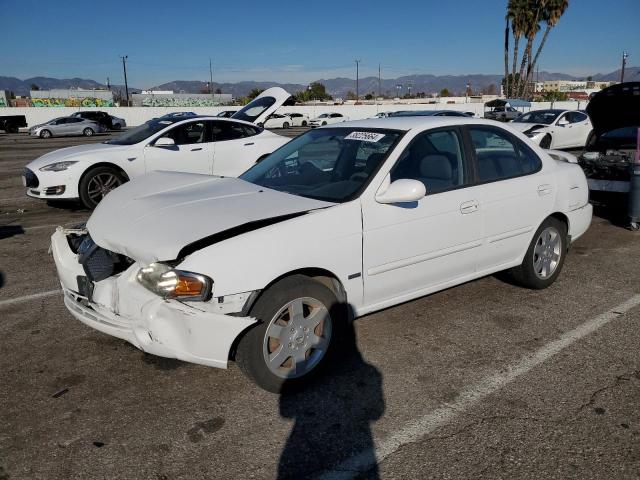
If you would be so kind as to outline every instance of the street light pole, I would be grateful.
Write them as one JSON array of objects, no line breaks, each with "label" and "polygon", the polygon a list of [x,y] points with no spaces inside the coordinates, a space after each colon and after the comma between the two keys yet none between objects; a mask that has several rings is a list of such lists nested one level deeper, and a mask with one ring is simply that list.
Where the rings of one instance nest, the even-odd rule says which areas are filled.
[{"label": "street light pole", "polygon": [[362,61],[357,59],[355,60],[356,66],[356,103],[358,103],[359,99],[359,63]]},{"label": "street light pole", "polygon": [[213,86],[212,67],[212,63],[211,58],[209,62],[210,78],[209,88],[211,95],[212,93],[212,100],[216,100],[215,99],[213,91]]},{"label": "street light pole", "polygon": [[126,63],[126,59],[128,59],[128,55],[124,55],[126,56],[121,56],[123,65],[124,77],[127,106],[130,106],[129,101],[128,83],[127,80]]},{"label": "street light pole", "polygon": [[621,78],[620,83],[624,83],[624,77],[626,62],[628,57],[628,53],[627,51],[623,51],[622,59]]}]

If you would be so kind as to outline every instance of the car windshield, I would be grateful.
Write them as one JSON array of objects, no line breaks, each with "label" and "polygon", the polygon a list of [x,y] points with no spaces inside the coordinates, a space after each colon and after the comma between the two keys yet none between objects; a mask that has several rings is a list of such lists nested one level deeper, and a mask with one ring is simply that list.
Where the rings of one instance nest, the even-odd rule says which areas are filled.
[{"label": "car windshield", "polygon": [[289,142],[239,177],[244,180],[264,187],[300,196],[332,202],[343,202],[356,198],[373,177],[404,132],[394,130],[348,127],[344,128],[324,128],[310,131]]},{"label": "car windshield", "polygon": [[513,120],[513,122],[518,123],[529,123],[544,124],[549,125],[563,112],[560,110],[546,110],[542,111],[537,111],[529,112],[520,116]]},{"label": "car windshield", "polygon": [[316,118],[328,118],[329,116],[329,114],[325,113],[320,115]]},{"label": "car windshield", "polygon": [[140,142],[170,125],[182,119],[178,118],[175,120],[152,120],[132,129],[113,139],[103,142],[107,144],[120,145],[132,145]]}]

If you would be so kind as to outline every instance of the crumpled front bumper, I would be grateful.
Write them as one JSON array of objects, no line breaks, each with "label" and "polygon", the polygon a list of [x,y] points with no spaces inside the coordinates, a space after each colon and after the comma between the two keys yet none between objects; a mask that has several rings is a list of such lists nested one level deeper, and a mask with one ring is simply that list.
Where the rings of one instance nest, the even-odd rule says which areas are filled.
[{"label": "crumpled front bumper", "polygon": [[52,238],[52,252],[64,294],[65,305],[72,315],[83,323],[102,332],[125,340],[147,353],[220,368],[226,368],[232,344],[243,331],[256,322],[253,318],[216,313],[211,302],[197,302],[185,303],[174,300],[164,300],[141,286],[135,278],[140,265],[136,262],[126,271],[93,284],[93,291],[90,299],[79,293],[78,278],[86,274],[77,260],[77,256],[71,249],[66,237],[65,229],[58,227]]}]

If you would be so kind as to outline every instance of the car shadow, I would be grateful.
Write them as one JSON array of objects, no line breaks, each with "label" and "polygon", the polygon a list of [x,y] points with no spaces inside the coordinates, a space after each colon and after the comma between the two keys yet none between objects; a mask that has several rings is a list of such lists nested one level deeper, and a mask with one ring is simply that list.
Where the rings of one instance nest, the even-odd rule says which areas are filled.
[{"label": "car shadow", "polygon": [[46,203],[48,207],[70,211],[76,212],[77,211],[90,211],[82,205],[79,201],[75,200],[47,200]]},{"label": "car shadow", "polygon": [[3,239],[10,238],[14,236],[24,234],[25,232],[24,228],[19,225],[10,225],[6,226],[0,226],[0,240]]},{"label": "car shadow", "polygon": [[625,228],[629,228],[628,205],[628,194],[624,193],[602,192],[590,192],[590,202],[593,206],[593,215],[603,219],[615,226]]},{"label": "car shadow", "polygon": [[290,388],[285,384],[280,397],[279,411],[282,418],[293,419],[294,423],[279,460],[277,480],[309,478],[330,470],[354,456],[358,456],[359,464],[364,466],[367,478],[375,479],[379,478],[371,427],[372,422],[381,418],[385,410],[385,405],[381,374],[374,366],[366,362],[357,348],[356,337],[351,321],[348,327],[338,353],[329,363],[323,373],[303,390]]},{"label": "car shadow", "polygon": [[2,288],[3,287],[5,282],[4,279],[5,278],[3,273],[2,272],[1,270],[0,272],[0,288]]}]

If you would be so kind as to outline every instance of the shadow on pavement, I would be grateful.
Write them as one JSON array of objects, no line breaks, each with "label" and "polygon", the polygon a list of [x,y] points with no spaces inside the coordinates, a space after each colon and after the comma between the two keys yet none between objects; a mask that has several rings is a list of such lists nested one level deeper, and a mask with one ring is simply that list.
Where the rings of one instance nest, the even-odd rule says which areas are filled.
[{"label": "shadow on pavement", "polygon": [[25,230],[19,225],[10,225],[8,226],[4,226],[0,227],[0,240],[12,237],[16,235],[24,234]]},{"label": "shadow on pavement", "polygon": [[366,473],[367,478],[375,479],[379,478],[370,424],[383,416],[385,408],[381,374],[375,367],[365,361],[357,348],[352,322],[350,322],[343,349],[324,374],[301,391],[288,391],[286,385],[280,398],[280,416],[294,420],[294,424],[279,461],[278,470],[278,480],[311,478],[356,455],[364,456],[369,468]]}]

